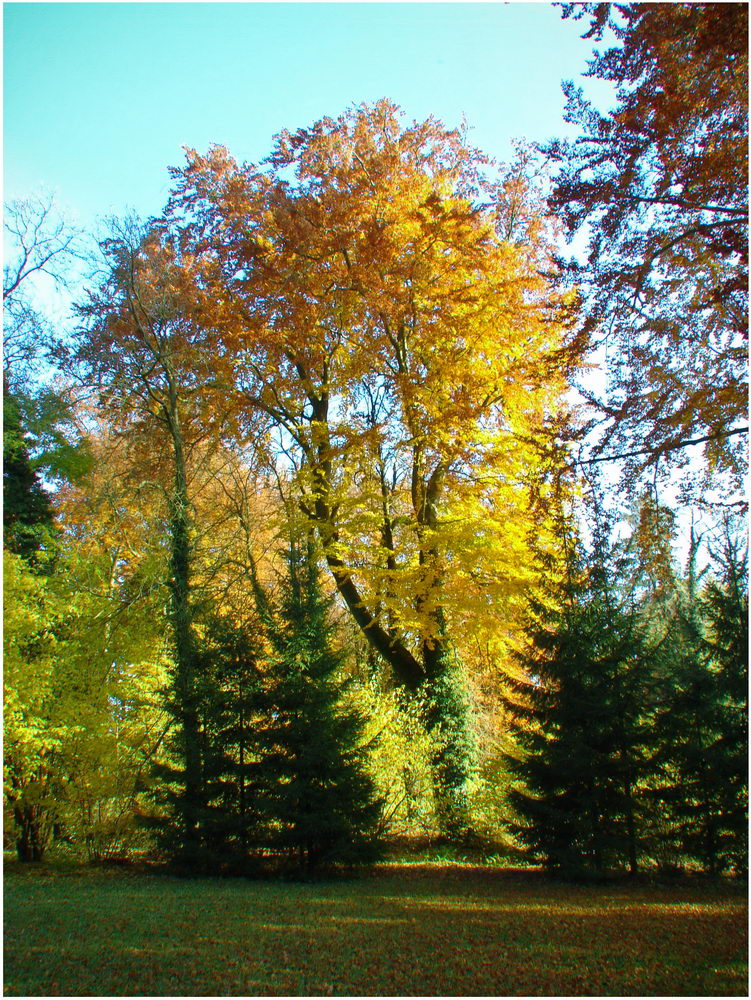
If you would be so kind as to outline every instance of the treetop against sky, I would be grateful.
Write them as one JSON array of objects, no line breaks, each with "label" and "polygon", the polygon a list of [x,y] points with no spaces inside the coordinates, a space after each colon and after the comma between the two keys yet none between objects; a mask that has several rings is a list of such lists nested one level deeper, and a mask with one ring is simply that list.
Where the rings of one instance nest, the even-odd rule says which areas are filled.
[{"label": "treetop against sky", "polygon": [[[259,160],[269,153],[274,133],[303,127],[326,115],[335,117],[353,105],[386,97],[400,105],[409,120],[435,116],[454,128],[466,120],[471,144],[500,159],[510,156],[512,138],[540,140],[565,133],[561,79],[580,82],[592,49],[579,24],[562,20],[559,9],[546,3],[177,3],[5,3],[4,8],[5,199],[22,198],[41,186],[54,192],[61,208],[81,224],[89,225],[98,217],[134,209],[143,216],[160,212],[169,190],[168,166],[182,164],[184,145],[204,151],[212,142],[227,146],[239,160]],[[586,81],[587,94],[607,101],[606,85]]]}]

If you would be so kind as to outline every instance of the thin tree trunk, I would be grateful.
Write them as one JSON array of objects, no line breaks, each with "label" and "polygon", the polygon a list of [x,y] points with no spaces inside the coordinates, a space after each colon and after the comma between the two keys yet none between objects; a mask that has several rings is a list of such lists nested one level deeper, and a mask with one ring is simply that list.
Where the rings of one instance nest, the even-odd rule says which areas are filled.
[{"label": "thin tree trunk", "polygon": [[632,783],[629,775],[625,780],[626,814],[627,840],[628,848],[629,870],[631,875],[634,876],[638,873],[637,842],[633,800]]},{"label": "thin tree trunk", "polygon": [[201,848],[200,807],[202,799],[202,785],[199,717],[196,684],[196,652],[192,627],[190,514],[184,448],[180,425],[176,390],[171,386],[168,420],[173,444],[175,469],[174,490],[169,503],[171,557],[170,561],[171,575],[170,581],[171,601],[170,618],[173,634],[175,657],[175,692],[181,726],[184,758],[184,792],[180,802],[186,851],[189,860],[197,860]]}]

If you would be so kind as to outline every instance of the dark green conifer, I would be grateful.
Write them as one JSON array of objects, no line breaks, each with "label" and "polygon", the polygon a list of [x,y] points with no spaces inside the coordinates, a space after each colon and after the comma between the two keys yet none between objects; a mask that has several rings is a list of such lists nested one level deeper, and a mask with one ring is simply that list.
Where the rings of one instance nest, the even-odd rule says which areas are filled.
[{"label": "dark green conifer", "polygon": [[48,544],[53,521],[52,505],[31,460],[18,401],[5,382],[3,400],[3,501],[4,545],[11,551],[36,565],[41,550]]},{"label": "dark green conifer", "polygon": [[[202,640],[195,640],[195,675],[188,708],[192,714],[197,781],[188,789],[186,778],[185,728],[182,721],[186,703],[184,692],[178,697],[172,688],[164,692],[165,706],[175,722],[165,738],[160,758],[153,765],[155,811],[143,821],[155,831],[162,850],[184,872],[250,871],[260,836],[257,803],[259,784],[259,720],[261,711],[259,650],[248,628],[216,616],[201,626]],[[188,791],[191,795],[189,809],[185,806]]]},{"label": "dark green conifer", "polygon": [[649,722],[646,702],[648,657],[635,608],[624,597],[616,598],[613,577],[614,568],[595,550],[585,568],[580,544],[570,543],[566,579],[547,586],[547,592],[530,602],[527,642],[519,657],[519,674],[510,679],[506,707],[510,713],[517,750],[506,758],[517,783],[509,797],[518,817],[509,827],[531,856],[544,862],[548,868],[569,875],[585,871],[601,872],[614,865],[626,865],[632,873],[638,869],[640,849],[638,782],[648,760]]},{"label": "dark green conifer", "polygon": [[715,846],[717,870],[747,871],[748,837],[748,667],[749,659],[747,550],[728,533],[715,560],[715,575],[704,591],[702,605],[705,626],[704,657],[715,684],[716,737],[708,763],[714,776],[716,792],[715,807],[721,819]]},{"label": "dark green conifer", "polygon": [[673,851],[678,860],[698,861],[712,875],[727,869],[743,870],[746,865],[747,823],[747,701],[748,648],[746,555],[728,538],[715,562],[715,574],[699,593],[689,585],[680,620],[681,634],[674,644],[673,687],[660,718],[662,780],[659,789],[665,816],[669,819]]},{"label": "dark green conifer", "polygon": [[331,603],[323,596],[311,544],[292,541],[287,556],[287,572],[281,606],[270,629],[273,651],[265,682],[265,719],[261,733],[263,780],[262,806],[267,822],[267,844],[295,858],[299,867],[308,870],[336,861],[366,861],[375,857],[380,806],[373,784],[364,767],[365,751],[361,744],[365,719],[345,701],[347,683],[342,676],[342,656],[336,651],[329,615]]},{"label": "dark green conifer", "polygon": [[215,618],[208,624],[199,663],[202,694],[200,714],[204,788],[206,795],[203,836],[205,850],[214,870],[249,871],[260,838],[258,800],[261,783],[259,738],[261,699],[261,674],[259,649],[249,630],[227,619]]}]

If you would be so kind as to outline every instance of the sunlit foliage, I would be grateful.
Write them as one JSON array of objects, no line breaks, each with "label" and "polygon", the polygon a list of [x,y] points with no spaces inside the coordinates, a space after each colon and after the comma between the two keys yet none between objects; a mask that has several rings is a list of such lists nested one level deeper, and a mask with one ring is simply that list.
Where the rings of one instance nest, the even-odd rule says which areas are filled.
[{"label": "sunlit foliage", "polygon": [[737,490],[743,471],[747,428],[748,136],[748,7],[744,4],[584,4],[564,4],[564,15],[591,20],[586,36],[610,41],[590,62],[588,75],[613,84],[617,95],[613,109],[602,114],[572,83],[566,83],[566,120],[578,129],[574,139],[550,144],[547,151],[561,167],[552,203],[572,232],[590,236],[586,262],[574,271],[585,293],[588,322],[608,359],[609,386],[600,413],[607,429],[600,452],[633,454],[632,466],[685,460],[687,441],[700,442],[709,470],[732,473],[731,484]]}]

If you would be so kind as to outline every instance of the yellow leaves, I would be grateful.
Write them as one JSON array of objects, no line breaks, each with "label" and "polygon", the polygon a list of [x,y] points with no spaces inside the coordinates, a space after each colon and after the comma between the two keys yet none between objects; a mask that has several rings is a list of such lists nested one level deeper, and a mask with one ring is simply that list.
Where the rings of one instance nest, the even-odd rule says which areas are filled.
[{"label": "yellow leaves", "polygon": [[[566,385],[562,348],[567,336],[563,318],[568,303],[543,273],[551,273],[547,222],[536,219],[534,201],[521,168],[500,187],[490,187],[477,176],[481,161],[459,136],[433,120],[404,127],[396,106],[383,101],[295,133],[280,133],[265,173],[234,165],[225,150],[190,156],[185,170],[177,174],[180,196],[199,222],[182,231],[211,264],[196,267],[208,300],[222,302],[214,328],[217,345],[241,390],[232,401],[249,420],[260,410],[280,428],[300,470],[295,486],[331,557],[346,564],[374,618],[412,642],[433,637],[443,614],[465,631],[482,618],[490,624],[531,580],[526,535],[532,519],[527,509],[530,474],[541,460],[530,442],[561,401]],[[201,247],[208,231],[214,239],[210,253]],[[524,216],[525,243],[513,218]],[[502,210],[513,233],[500,225]]]}]

